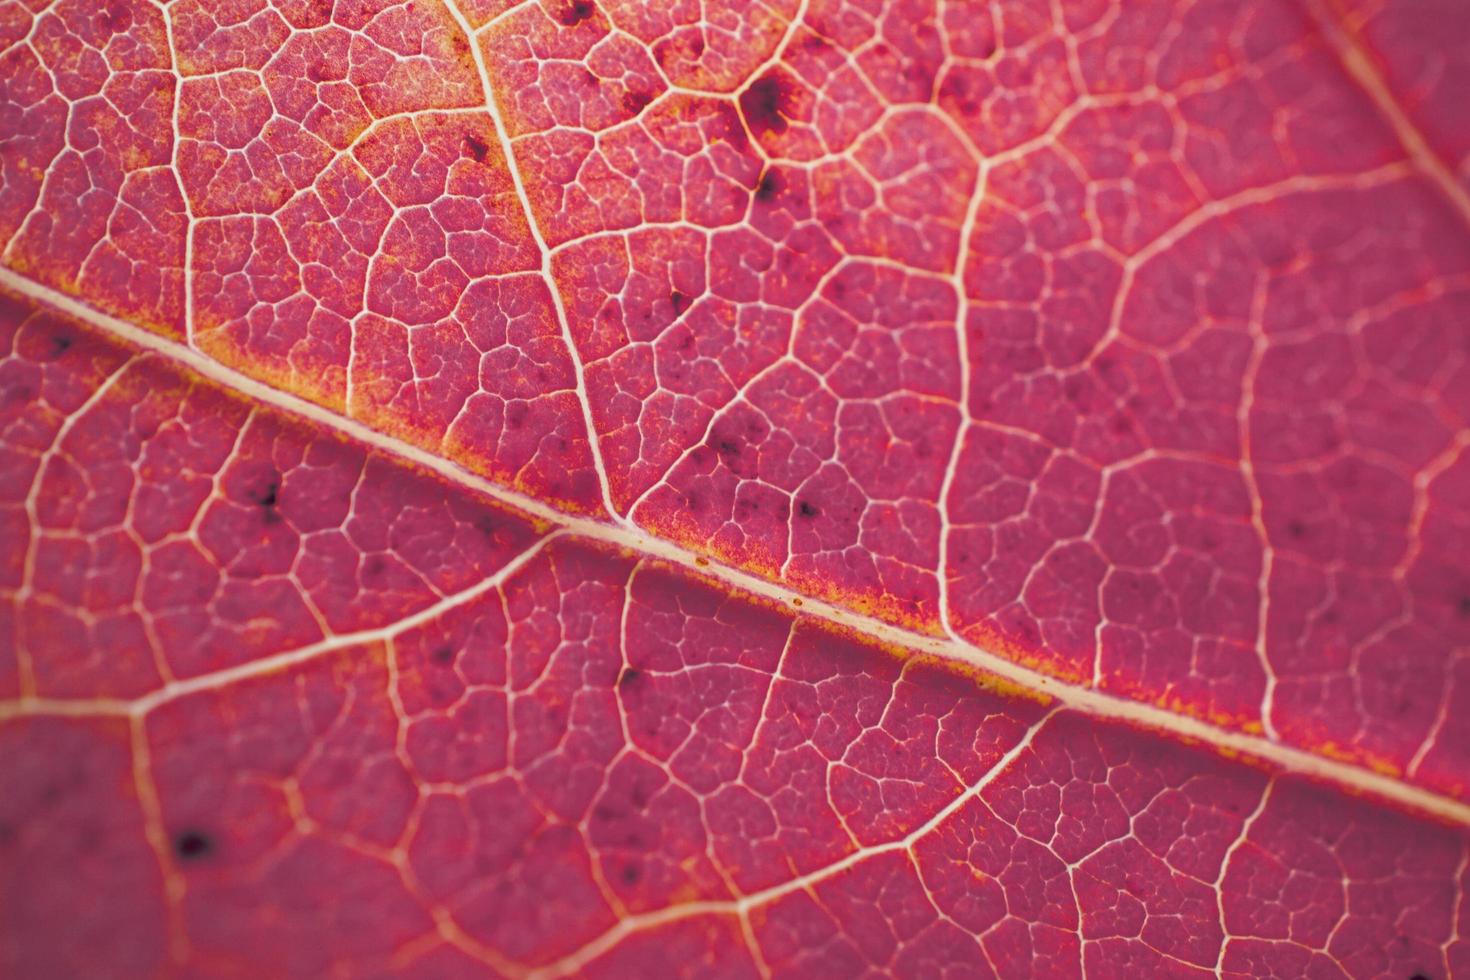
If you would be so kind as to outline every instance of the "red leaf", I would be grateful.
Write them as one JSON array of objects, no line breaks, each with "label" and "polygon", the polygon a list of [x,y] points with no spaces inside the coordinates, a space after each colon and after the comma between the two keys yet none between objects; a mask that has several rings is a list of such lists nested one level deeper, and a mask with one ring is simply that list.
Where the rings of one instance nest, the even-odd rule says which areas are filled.
[{"label": "red leaf", "polygon": [[1456,5],[765,3],[276,2],[67,0],[0,9],[0,599],[0,972],[13,976],[548,975],[1446,976],[1470,969],[1464,891],[1470,883],[1470,422],[1470,129],[1457,107],[1470,72]]}]

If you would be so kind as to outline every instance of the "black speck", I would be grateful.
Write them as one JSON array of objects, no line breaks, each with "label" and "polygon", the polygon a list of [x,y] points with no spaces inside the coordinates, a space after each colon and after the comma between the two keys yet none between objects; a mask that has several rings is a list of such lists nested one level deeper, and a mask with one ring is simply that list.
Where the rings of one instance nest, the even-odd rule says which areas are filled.
[{"label": "black speck", "polygon": [[654,97],[652,93],[640,90],[628,90],[621,99],[624,110],[631,116],[637,116],[652,102]]},{"label": "black speck", "polygon": [[684,312],[688,310],[692,303],[691,298],[677,290],[670,292],[670,302],[674,310],[676,317],[681,316]]},{"label": "black speck", "polygon": [[643,676],[639,670],[632,668],[624,670],[618,681],[619,688],[626,690],[636,686],[641,680]]},{"label": "black speck", "polygon": [[754,133],[758,134],[766,132],[783,133],[788,129],[788,119],[794,115],[793,96],[793,81],[783,73],[769,72],[758,79],[739,96],[739,106],[748,128]]},{"label": "black speck", "polygon": [[278,474],[273,474],[256,486],[247,491],[248,498],[264,508],[274,508],[278,503],[280,487],[280,478]]},{"label": "black speck", "polygon": [[74,339],[69,335],[57,333],[50,338],[51,346],[51,359],[55,359],[59,358],[69,350],[74,344]]},{"label": "black speck", "polygon": [[452,647],[448,646],[441,646],[433,651],[431,658],[434,662],[443,665],[448,665],[454,660],[454,651]]},{"label": "black speck", "polygon": [[621,872],[621,878],[624,883],[631,885],[636,883],[641,877],[641,872],[636,865],[629,864],[624,866]]},{"label": "black speck", "polygon": [[775,168],[767,167],[762,172],[757,182],[754,193],[755,200],[762,203],[770,203],[782,189],[784,183],[779,173]]},{"label": "black speck", "polygon": [[1415,973],[1408,978],[1408,980],[1431,980],[1426,974],[1420,973]]},{"label": "black speck", "polygon": [[726,439],[718,441],[715,446],[716,450],[721,456],[728,457],[738,457],[740,451],[739,447],[734,441]]},{"label": "black speck", "polygon": [[209,856],[215,850],[215,843],[210,836],[201,831],[190,829],[180,833],[174,840],[174,852],[182,861],[193,862],[201,860]]},{"label": "black speck", "polygon": [[1293,539],[1299,540],[1305,536],[1307,529],[1305,523],[1298,519],[1292,519],[1287,523],[1286,528],[1287,534]]},{"label": "black speck", "polygon": [[597,9],[592,0],[576,0],[564,7],[558,17],[559,22],[564,26],[571,27],[581,23],[593,16]]},{"label": "black speck", "polygon": [[465,147],[473,158],[478,162],[483,162],[488,154],[489,146],[485,141],[472,134],[467,134],[464,138]]},{"label": "black speck", "polygon": [[819,513],[819,509],[809,501],[803,500],[799,502],[798,509],[799,514],[804,517],[809,518],[815,517]]},{"label": "black speck", "polygon": [[1470,619],[1470,595],[1462,595],[1458,601],[1457,606],[1458,613],[1461,618]]}]

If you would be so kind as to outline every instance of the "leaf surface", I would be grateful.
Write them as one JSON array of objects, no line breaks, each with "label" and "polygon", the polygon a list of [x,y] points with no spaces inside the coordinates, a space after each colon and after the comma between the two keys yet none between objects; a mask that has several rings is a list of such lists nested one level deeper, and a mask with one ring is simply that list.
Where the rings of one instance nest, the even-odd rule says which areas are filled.
[{"label": "leaf surface", "polygon": [[68,2],[4,8],[0,426],[1,738],[12,797],[0,810],[6,896],[0,958],[15,975],[847,974],[1445,976],[1464,968],[1470,776],[1470,495],[1468,127],[1449,93],[1468,70],[1428,7],[1196,4],[803,5],[563,3]]}]

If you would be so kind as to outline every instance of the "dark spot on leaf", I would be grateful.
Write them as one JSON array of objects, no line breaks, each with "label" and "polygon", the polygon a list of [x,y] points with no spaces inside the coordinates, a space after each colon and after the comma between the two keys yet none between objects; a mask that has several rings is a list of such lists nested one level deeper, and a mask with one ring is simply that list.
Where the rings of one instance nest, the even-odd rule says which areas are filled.
[{"label": "dark spot on leaf", "polygon": [[454,651],[452,647],[448,646],[442,646],[435,649],[431,655],[431,659],[436,663],[443,665],[448,665],[454,660]]},{"label": "dark spot on leaf", "polygon": [[278,479],[271,479],[252,491],[251,499],[262,506],[268,508],[276,506],[278,501],[279,483]]},{"label": "dark spot on leaf", "polygon": [[1460,597],[1457,606],[1459,617],[1466,619],[1470,619],[1470,595],[1465,595]]},{"label": "dark spot on leaf", "polygon": [[627,690],[639,684],[643,677],[643,673],[633,668],[629,668],[624,670],[618,681],[618,685],[620,689]]},{"label": "dark spot on leaf", "polygon": [[978,115],[983,106],[982,101],[977,92],[975,83],[969,75],[962,71],[949,73],[940,86],[939,93],[941,102],[947,103],[962,116]]},{"label": "dark spot on leaf", "polygon": [[1302,539],[1306,534],[1307,529],[1304,522],[1298,519],[1293,519],[1287,522],[1286,528],[1287,534],[1293,539]]},{"label": "dark spot on leaf", "polygon": [[573,0],[575,1],[564,5],[557,15],[558,21],[563,25],[569,27],[575,26],[592,17],[597,9],[592,0]]},{"label": "dark spot on leaf", "polygon": [[246,491],[247,498],[260,506],[264,512],[264,519],[267,524],[275,524],[281,520],[277,507],[279,501],[280,483],[280,475],[272,471],[269,475]]},{"label": "dark spot on leaf", "polygon": [[758,79],[739,96],[739,105],[747,126],[754,135],[769,132],[780,134],[788,130],[788,119],[794,115],[794,82],[783,73],[772,70]]},{"label": "dark spot on leaf", "polygon": [[467,134],[464,138],[465,148],[474,159],[478,162],[483,162],[488,154],[489,146],[485,141],[472,134]]},{"label": "dark spot on leaf", "polygon": [[675,312],[676,317],[681,315],[690,307],[692,300],[682,292],[675,290],[670,293],[670,302]]},{"label": "dark spot on leaf", "polygon": [[483,535],[489,537],[493,537],[498,529],[495,520],[487,516],[482,516],[474,522],[475,529]]},{"label": "dark spot on leaf", "polygon": [[723,457],[738,457],[740,452],[740,447],[734,441],[727,439],[716,441],[715,447],[716,451]]},{"label": "dark spot on leaf", "polygon": [[784,180],[778,171],[772,167],[766,167],[762,172],[755,187],[754,198],[758,203],[767,204],[774,200],[784,187]]},{"label": "dark spot on leaf", "polygon": [[16,406],[28,405],[33,402],[39,397],[39,393],[35,386],[30,384],[14,384],[0,390],[0,410],[9,410]]},{"label": "dark spot on leaf", "polygon": [[622,102],[624,110],[633,116],[637,115],[653,101],[654,95],[650,92],[639,90],[629,90],[623,95]]},{"label": "dark spot on leaf", "polygon": [[1426,974],[1420,973],[1415,973],[1408,978],[1408,980],[1431,980]]},{"label": "dark spot on leaf", "polygon": [[804,517],[809,518],[815,517],[819,513],[819,509],[809,501],[803,500],[799,502],[798,509],[799,514]]},{"label": "dark spot on leaf", "polygon": [[74,338],[64,333],[57,333],[50,338],[51,348],[51,359],[55,359],[59,358],[69,350],[74,344]]},{"label": "dark spot on leaf", "polygon": [[630,885],[636,883],[641,877],[641,872],[636,865],[628,864],[623,867],[621,874],[621,878],[623,882]]},{"label": "dark spot on leaf", "polygon": [[173,844],[175,854],[182,860],[188,862],[193,862],[201,860],[209,856],[215,850],[215,842],[210,836],[200,830],[190,829],[182,832],[175,837]]}]

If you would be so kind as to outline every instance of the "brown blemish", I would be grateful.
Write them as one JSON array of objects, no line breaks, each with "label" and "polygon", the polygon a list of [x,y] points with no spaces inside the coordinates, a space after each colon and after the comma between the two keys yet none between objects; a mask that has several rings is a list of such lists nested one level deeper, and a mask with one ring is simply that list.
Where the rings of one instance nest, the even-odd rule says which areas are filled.
[{"label": "brown blemish", "polygon": [[622,96],[622,105],[625,111],[632,116],[638,116],[654,99],[654,94],[643,90],[629,90]]},{"label": "brown blemish", "polygon": [[591,18],[597,11],[596,4],[590,0],[574,0],[574,2],[565,5],[556,16],[559,23],[567,27],[573,27]]},{"label": "brown blemish", "polygon": [[742,115],[749,130],[758,136],[768,132],[778,134],[786,133],[788,126],[788,120],[794,116],[795,81],[784,71],[777,69],[768,72],[756,81],[739,96],[739,104]]},{"label": "brown blemish", "polygon": [[193,829],[188,829],[177,835],[173,842],[173,849],[176,856],[182,861],[191,863],[200,861],[209,856],[215,849],[215,842],[209,835],[201,831]]},{"label": "brown blemish", "polygon": [[762,172],[756,184],[754,192],[754,199],[759,203],[768,204],[775,198],[784,187],[784,180],[777,169],[767,166]]},{"label": "brown blemish", "polygon": [[464,138],[465,148],[472,157],[478,162],[483,162],[488,154],[489,146],[485,141],[472,134],[466,134]]}]

